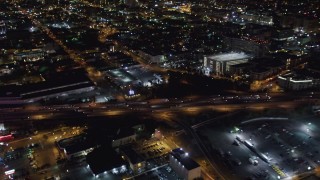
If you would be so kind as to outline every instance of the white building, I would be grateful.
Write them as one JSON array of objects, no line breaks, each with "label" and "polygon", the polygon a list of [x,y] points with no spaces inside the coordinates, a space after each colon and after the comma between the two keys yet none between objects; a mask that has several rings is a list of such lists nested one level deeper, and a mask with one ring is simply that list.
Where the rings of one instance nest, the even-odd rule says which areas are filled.
[{"label": "white building", "polygon": [[281,76],[278,77],[278,82],[279,86],[285,89],[290,90],[296,91],[311,88],[320,87],[320,79],[311,78],[306,77],[304,78],[300,77],[296,77],[292,74],[291,73]]},{"label": "white building", "polygon": [[201,169],[200,165],[189,157],[188,153],[182,150],[182,148],[178,148],[172,150],[169,157],[169,164],[174,171],[181,177],[185,180],[193,180],[201,177]]},{"label": "white building", "polygon": [[211,69],[213,73],[217,74],[218,75],[223,75],[232,74],[230,67],[230,66],[240,64],[247,63],[252,57],[249,55],[242,52],[241,53],[233,52],[229,52],[231,53],[226,53],[209,56],[205,56],[204,59],[204,68],[207,69]]}]

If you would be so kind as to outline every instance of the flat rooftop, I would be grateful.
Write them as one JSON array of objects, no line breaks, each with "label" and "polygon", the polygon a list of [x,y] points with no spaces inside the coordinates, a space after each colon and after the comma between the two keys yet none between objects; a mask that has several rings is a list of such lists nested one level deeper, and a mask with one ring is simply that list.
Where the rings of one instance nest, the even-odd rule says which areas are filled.
[{"label": "flat rooftop", "polygon": [[60,148],[64,148],[67,153],[67,154],[71,154],[84,150],[91,148],[95,146],[95,143],[91,140],[86,137],[86,135],[82,134],[75,136],[69,138],[63,139],[57,142]]},{"label": "flat rooftop", "polygon": [[187,170],[190,170],[200,167],[200,165],[188,156],[187,153],[180,148],[176,148],[171,151],[171,155],[175,157]]},{"label": "flat rooftop", "polygon": [[208,59],[213,59],[217,61],[230,61],[244,59],[251,58],[251,56],[242,52],[229,52],[231,53],[227,53],[219,54],[215,55],[207,56]]},{"label": "flat rooftop", "polygon": [[129,146],[124,146],[126,147],[122,147],[121,150],[127,157],[132,164],[136,164],[144,161],[142,157],[135,151]]},{"label": "flat rooftop", "polygon": [[82,69],[76,69],[74,70],[50,74],[45,77],[46,80],[42,82],[32,84],[16,85],[10,85],[2,86],[0,90],[0,97],[19,97],[23,99],[33,98],[38,97],[46,96],[59,93],[62,93],[75,90],[89,87],[93,87],[95,85],[91,81],[87,76],[85,71]]},{"label": "flat rooftop", "polygon": [[115,81],[121,84],[128,84],[136,80],[136,78],[132,76],[132,75],[126,72],[125,70],[121,69],[116,69],[112,70],[109,70],[107,73],[115,79]]},{"label": "flat rooftop", "polygon": [[155,79],[154,73],[152,72],[140,65],[136,66],[132,66],[127,69],[126,68],[126,72],[127,72],[136,78],[143,82],[145,82],[149,81],[153,79]]},{"label": "flat rooftop", "polygon": [[90,153],[87,155],[86,160],[91,170],[95,175],[108,171],[112,170],[113,168],[117,168],[127,164],[116,151],[109,147],[102,146],[94,150]]}]

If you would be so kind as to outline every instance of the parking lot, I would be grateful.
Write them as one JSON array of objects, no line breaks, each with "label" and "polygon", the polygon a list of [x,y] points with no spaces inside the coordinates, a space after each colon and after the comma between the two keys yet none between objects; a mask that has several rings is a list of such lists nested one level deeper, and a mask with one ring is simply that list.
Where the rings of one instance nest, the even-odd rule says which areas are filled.
[{"label": "parking lot", "polygon": [[151,159],[158,157],[160,157],[167,154],[171,149],[165,142],[160,140],[160,141],[149,140],[142,143],[144,145],[140,146],[136,146],[135,149],[138,153],[142,155],[144,159],[148,160]]},{"label": "parking lot", "polygon": [[235,124],[228,127],[216,129],[212,128],[204,128],[202,133],[208,137],[214,150],[213,152],[219,162],[223,165],[222,169],[225,169],[237,179],[240,177],[244,179],[284,179],[293,177],[300,174],[313,171],[316,167],[320,165],[319,142],[320,138],[319,133],[319,121],[314,117],[293,119],[289,119],[285,117],[281,118],[266,118],[258,118],[242,123]]},{"label": "parking lot", "polygon": [[137,177],[134,178],[137,180],[172,180],[170,179],[180,180],[180,179],[182,180],[172,169],[169,165],[166,165],[162,167],[154,170],[147,173],[145,173]]}]

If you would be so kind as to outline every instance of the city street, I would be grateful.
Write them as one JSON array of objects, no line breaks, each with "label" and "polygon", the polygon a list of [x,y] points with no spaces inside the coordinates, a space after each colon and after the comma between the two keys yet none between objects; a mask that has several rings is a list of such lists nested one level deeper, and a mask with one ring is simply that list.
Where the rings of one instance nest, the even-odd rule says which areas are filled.
[{"label": "city street", "polygon": [[[13,167],[17,170],[19,169],[23,169],[29,173],[31,179],[41,179],[47,177],[55,176],[59,176],[61,170],[61,166],[57,162],[58,158],[60,160],[65,159],[64,154],[57,147],[55,142],[61,139],[71,137],[78,134],[82,132],[84,128],[68,127],[60,127],[62,128],[52,130],[52,131],[39,132],[35,135],[30,136],[25,138],[19,139],[9,142],[3,152],[6,152],[4,157],[9,157],[9,155],[14,153],[17,151],[21,151],[22,157],[15,159],[9,159],[7,164],[8,168]],[[6,179],[3,175],[2,179]]]}]

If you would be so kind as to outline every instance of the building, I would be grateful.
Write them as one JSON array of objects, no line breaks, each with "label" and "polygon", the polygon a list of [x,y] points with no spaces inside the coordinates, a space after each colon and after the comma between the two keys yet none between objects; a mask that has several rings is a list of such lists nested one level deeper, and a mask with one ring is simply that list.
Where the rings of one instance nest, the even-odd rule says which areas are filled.
[{"label": "building", "polygon": [[283,60],[279,57],[275,57],[273,58],[259,58],[255,59],[252,61],[253,66],[248,70],[250,71],[249,73],[251,77],[251,80],[255,81],[256,80],[264,80],[271,77],[279,74],[284,70],[286,69],[286,62],[282,61]]},{"label": "building", "polygon": [[93,91],[95,88],[95,84],[87,77],[86,72],[82,69],[75,69],[73,70],[60,72],[56,72],[45,75],[43,75],[44,81],[36,83],[30,84],[14,84],[2,86],[0,90],[0,104],[6,105],[21,104],[31,103],[37,101],[66,96],[69,95],[75,95],[80,98],[82,97],[84,93]]},{"label": "building", "polygon": [[249,55],[242,52],[241,53],[233,52],[229,52],[231,53],[226,53],[209,56],[205,56],[204,59],[204,67],[209,69],[214,73],[217,75],[228,75],[232,74],[231,67],[231,66],[240,64],[247,63],[252,57]]},{"label": "building", "polygon": [[240,15],[239,17],[243,20],[250,23],[255,23],[263,25],[272,25],[274,24],[273,19],[274,18],[270,15],[257,13],[255,12],[253,13],[245,13]]},{"label": "building", "polygon": [[50,74],[46,76],[43,76],[46,81],[34,84],[29,84],[21,85],[20,88],[14,90],[20,90],[19,94],[21,98],[30,102],[46,99],[54,98],[74,94],[79,95],[80,98],[82,93],[93,91],[95,86],[93,82],[87,77],[86,72],[82,69],[75,69],[73,70],[55,73]]},{"label": "building", "polygon": [[19,61],[29,61],[27,62],[34,61],[43,60],[45,56],[45,53],[40,49],[34,49],[30,50],[26,50],[21,52],[15,52],[14,55],[14,60]]},{"label": "building", "polygon": [[287,90],[290,90],[295,91],[313,88],[319,88],[320,86],[320,73],[317,73],[317,76],[313,71],[312,76],[310,74],[312,73],[302,73],[292,72],[294,73],[289,73],[278,77],[278,82],[279,86]]},{"label": "building", "polygon": [[106,72],[106,75],[113,79],[114,83],[120,87],[123,88],[130,86],[133,86],[139,84],[139,80],[135,77],[133,76],[123,69],[114,69]]},{"label": "building", "polygon": [[134,150],[129,146],[123,146],[125,147],[121,147],[120,150],[121,152],[119,153],[123,154],[123,156],[129,163],[129,165],[132,170],[133,171],[139,173],[143,171],[146,165],[146,161]]},{"label": "building", "polygon": [[251,75],[251,79],[254,80],[263,80],[268,78],[273,75],[273,73],[272,69],[263,67],[260,67],[252,69],[250,75]]},{"label": "building", "polygon": [[90,140],[88,140],[85,134],[80,134],[82,135],[74,136],[69,138],[63,139],[57,142],[57,144],[59,148],[65,155],[69,160],[72,159],[83,158],[95,148],[97,146]]},{"label": "building", "polygon": [[86,156],[86,161],[88,164],[87,168],[90,170],[94,177],[103,179],[107,179],[110,178],[110,175],[115,174],[123,173],[127,171],[127,164],[120,154],[117,153],[113,148],[105,146],[103,146],[95,149]]},{"label": "building", "polygon": [[137,136],[133,128],[120,128],[116,133],[116,134],[113,140],[112,141],[112,146],[113,148],[118,147],[129,144],[135,141],[136,141],[136,136]]},{"label": "building", "polygon": [[181,177],[186,180],[193,180],[201,177],[201,169],[200,165],[190,158],[187,152],[183,151],[183,149],[182,148],[178,148],[172,150],[169,156],[169,164],[172,169]]},{"label": "building", "polygon": [[166,56],[162,54],[157,53],[152,51],[151,50],[147,52],[148,51],[144,50],[146,51],[138,50],[138,55],[148,60],[151,64],[153,63],[157,64],[161,64],[167,61]]}]

